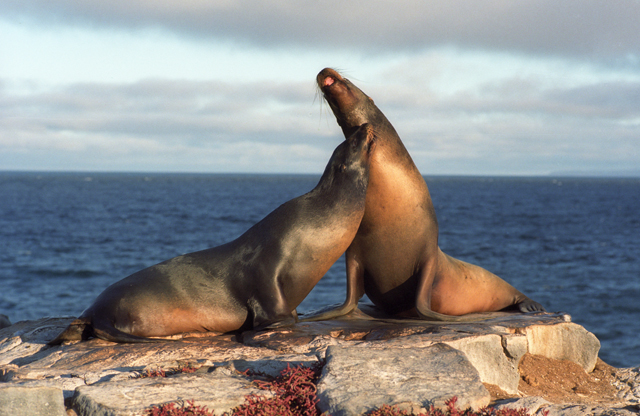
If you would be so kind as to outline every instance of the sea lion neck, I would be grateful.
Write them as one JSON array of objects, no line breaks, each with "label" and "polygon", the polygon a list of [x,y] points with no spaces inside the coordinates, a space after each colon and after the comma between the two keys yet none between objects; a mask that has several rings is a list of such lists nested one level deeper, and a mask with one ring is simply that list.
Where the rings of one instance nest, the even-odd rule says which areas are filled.
[{"label": "sea lion neck", "polygon": [[324,68],[318,75],[316,81],[325,98],[336,118],[338,125],[342,128],[345,139],[354,134],[360,126],[366,123],[371,124],[376,131],[388,133],[397,138],[397,134],[391,124],[384,115],[377,107],[372,99],[363,92],[346,78],[342,77],[338,72],[330,68]]}]

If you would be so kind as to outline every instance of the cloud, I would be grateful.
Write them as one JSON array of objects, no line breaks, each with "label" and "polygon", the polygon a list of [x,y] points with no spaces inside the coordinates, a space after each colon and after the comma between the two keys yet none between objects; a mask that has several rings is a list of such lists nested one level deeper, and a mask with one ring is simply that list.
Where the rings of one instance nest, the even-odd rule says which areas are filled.
[{"label": "cloud", "polygon": [[561,55],[612,60],[622,63],[637,65],[640,58],[640,38],[637,34],[637,23],[640,19],[640,1],[606,2],[594,0],[573,0],[560,2],[548,0],[526,0],[515,2],[507,0],[479,1],[454,0],[443,2],[406,1],[401,4],[380,0],[346,2],[342,1],[300,2],[292,0],[235,2],[231,1],[200,1],[161,2],[146,0],[115,0],[108,2],[96,0],[37,0],[31,1],[9,0],[2,3],[0,10],[5,16],[18,16],[55,24],[76,24],[95,28],[160,29],[197,38],[214,38],[272,47],[295,46],[303,48],[342,49],[360,50],[370,54],[394,53],[448,45],[465,49],[506,50],[539,55]]},{"label": "cloud", "polygon": [[640,38],[635,34],[640,8],[639,1],[604,3],[593,1],[495,1],[403,2],[401,7],[388,1],[346,2],[235,2],[69,1],[57,0],[25,2],[10,0],[0,3],[3,33],[13,33],[18,41],[1,48],[16,64],[2,68],[0,83],[0,155],[3,167],[32,166],[61,166],[71,162],[79,170],[93,165],[106,170],[143,170],[320,172],[341,136],[332,115],[314,99],[313,77],[325,65],[348,68],[347,75],[375,100],[396,127],[423,174],[540,174],[555,170],[598,166],[630,169],[640,158]]},{"label": "cloud", "polygon": [[199,82],[164,80],[145,80],[129,84],[75,84],[33,94],[19,96],[5,95],[0,102],[4,124],[26,129],[38,125],[51,131],[71,130],[81,132],[109,131],[115,134],[135,134],[159,138],[168,137],[184,140],[202,138],[217,135],[218,140],[225,139],[223,134],[244,135],[259,132],[273,136],[273,140],[287,140],[277,138],[277,133],[284,130],[301,129],[300,134],[308,133],[308,126],[300,121],[307,118],[313,106],[313,97],[307,85],[262,83],[232,84],[221,82]]},{"label": "cloud", "polygon": [[639,120],[640,116],[640,82],[607,82],[552,92],[548,94],[546,98],[550,105],[562,107],[564,111],[573,115],[588,118],[610,119],[614,124],[617,120],[621,122]]},{"label": "cloud", "polygon": [[309,92],[308,84],[284,84],[264,83],[230,84],[216,81],[200,82],[165,80],[146,80],[127,84],[74,84],[49,90],[19,95],[0,89],[0,157],[5,154],[4,169],[17,168],[9,155],[22,155],[19,162],[24,164],[28,154],[32,155],[28,167],[40,166],[55,169],[72,166],[76,169],[111,170],[129,166],[128,170],[156,170],[246,172],[321,172],[333,149],[342,139],[336,133],[330,138],[327,129],[320,131],[320,105],[313,105],[313,94]]},{"label": "cloud", "polygon": [[[5,168],[12,168],[11,159],[25,163],[27,154],[31,154],[30,167],[42,165],[51,169],[63,169],[65,164],[86,170],[198,171],[221,172],[321,172],[333,149],[342,138],[332,115],[316,101],[308,83],[229,83],[221,81],[188,81],[155,79],[123,84],[81,83],[19,95],[0,89],[0,158],[5,154]],[[412,85],[390,82],[381,76],[374,82],[355,82],[375,100],[397,129],[419,168],[424,174],[534,174],[593,166],[631,169],[640,157],[640,80],[563,85],[561,77],[555,83],[541,77],[513,77],[481,80],[476,86],[463,88],[453,93],[434,91],[430,82]]]},{"label": "cloud", "polygon": [[[391,82],[392,88],[379,85],[374,88],[363,88],[376,102],[395,126],[421,172],[446,174],[453,172],[461,174],[538,174],[564,170],[581,170],[634,169],[640,159],[640,84],[640,78],[632,76],[588,75],[589,70],[576,78],[567,78],[560,72],[554,80],[553,72],[546,69],[530,73],[522,72],[516,66],[512,73],[475,79],[475,84],[462,86],[452,91],[440,90],[436,84],[441,78],[435,73],[407,83],[401,81]],[[404,76],[412,78],[411,72],[403,72]]]}]

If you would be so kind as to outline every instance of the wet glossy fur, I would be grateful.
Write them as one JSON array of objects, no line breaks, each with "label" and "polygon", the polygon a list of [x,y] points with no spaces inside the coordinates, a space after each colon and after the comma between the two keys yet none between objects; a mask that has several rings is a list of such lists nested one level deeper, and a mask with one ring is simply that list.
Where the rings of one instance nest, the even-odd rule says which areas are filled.
[{"label": "wet glossy fur", "polygon": [[310,192],[283,204],[234,241],[217,247],[176,257],[138,272],[108,287],[85,312],[50,344],[57,344],[70,340],[86,339],[93,336],[116,342],[150,342],[150,338],[197,331],[229,332],[237,330],[290,324],[296,321],[295,309],[330,267],[344,252],[351,243],[358,229],[364,210],[370,156],[376,146],[372,129],[364,125],[335,150],[317,186]]}]

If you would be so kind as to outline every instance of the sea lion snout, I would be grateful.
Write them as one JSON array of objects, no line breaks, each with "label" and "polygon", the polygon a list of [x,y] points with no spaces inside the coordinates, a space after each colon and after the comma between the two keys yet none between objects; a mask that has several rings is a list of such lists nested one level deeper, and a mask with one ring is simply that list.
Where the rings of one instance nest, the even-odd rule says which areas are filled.
[{"label": "sea lion snout", "polygon": [[330,68],[326,68],[318,73],[317,78],[317,84],[321,89],[326,87],[330,87],[332,85],[337,81],[342,81],[343,79],[338,72]]}]

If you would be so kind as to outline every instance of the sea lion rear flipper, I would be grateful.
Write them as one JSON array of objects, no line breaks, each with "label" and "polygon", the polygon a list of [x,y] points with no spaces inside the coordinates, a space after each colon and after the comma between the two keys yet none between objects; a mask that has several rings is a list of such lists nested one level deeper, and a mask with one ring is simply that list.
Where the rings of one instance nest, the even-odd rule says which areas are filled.
[{"label": "sea lion rear flipper", "polygon": [[87,318],[81,317],[71,322],[68,327],[55,338],[46,344],[52,346],[59,345],[67,341],[79,341],[87,339],[94,334],[91,329],[91,321]]},{"label": "sea lion rear flipper", "polygon": [[52,346],[59,345],[67,341],[82,341],[94,337],[113,342],[124,343],[137,343],[160,342],[166,340],[141,337],[123,332],[104,322],[92,322],[91,318],[82,317],[71,322],[67,328],[55,338],[46,344]]},{"label": "sea lion rear flipper", "polygon": [[419,310],[417,307],[416,310],[420,319],[427,321],[448,322],[474,322],[487,320],[493,318],[489,315],[476,315],[475,313],[471,313],[457,316],[438,313],[430,310]]},{"label": "sea lion rear flipper", "polygon": [[126,333],[116,328],[109,322],[103,319],[94,322],[92,330],[94,336],[101,339],[108,341],[120,343],[147,343],[167,341],[171,339],[160,339],[148,338]]},{"label": "sea lion rear flipper", "polygon": [[114,328],[110,327],[111,328],[98,329],[100,328],[94,328],[93,332],[96,337],[102,339],[113,342],[122,343],[150,343],[168,341],[172,341],[172,339],[159,339],[142,337],[130,334],[125,333]]},{"label": "sea lion rear flipper", "polygon": [[541,312],[546,312],[546,309],[539,303],[528,298],[527,298],[522,301],[514,305],[519,311],[524,313]]}]

